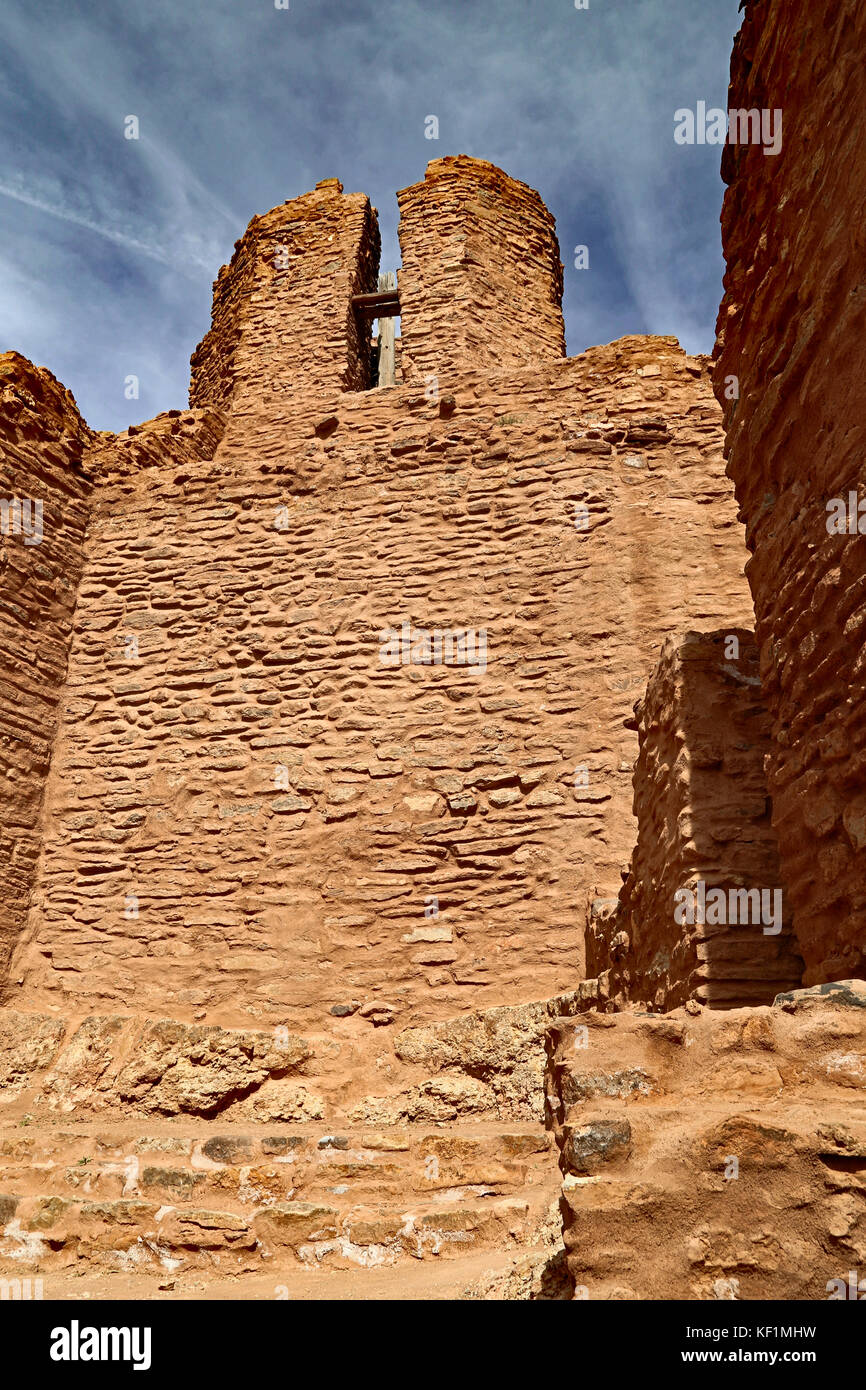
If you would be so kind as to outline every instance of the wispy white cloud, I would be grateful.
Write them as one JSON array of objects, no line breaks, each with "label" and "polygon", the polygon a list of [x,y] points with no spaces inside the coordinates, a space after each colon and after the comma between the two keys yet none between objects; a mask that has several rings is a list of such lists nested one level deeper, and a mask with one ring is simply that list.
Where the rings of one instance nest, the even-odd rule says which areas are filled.
[{"label": "wispy white cloud", "polygon": [[[60,220],[88,230],[126,249],[184,271],[186,263],[176,256],[169,255],[164,246],[151,244],[118,228],[101,224],[67,206],[47,200],[21,186],[17,187],[0,179],[0,194]],[[209,264],[203,259],[196,258],[192,263],[207,268]]]},{"label": "wispy white cloud", "polygon": [[[97,20],[86,7],[45,0],[37,6],[0,6],[0,41],[12,75],[0,90],[0,216],[3,222],[0,298],[13,308],[0,317],[6,347],[16,347],[50,366],[72,388],[93,425],[123,427],[134,410],[119,389],[123,369],[141,377],[140,417],[184,403],[190,351],[208,326],[212,279],[251,217],[335,174],[350,189],[367,191],[380,209],[385,267],[398,264],[395,190],[421,178],[427,159],[463,151],[489,159],[538,188],[557,218],[566,271],[565,314],[569,352],[629,332],[676,333],[689,350],[709,350],[721,287],[718,151],[675,146],[672,111],[701,97],[723,103],[738,0],[697,7],[693,0],[602,0],[579,12],[566,0],[497,0],[496,5],[467,5],[464,0],[299,0],[283,12],[263,0],[154,0],[143,6],[103,7]],[[572,247],[589,242],[591,271],[573,269]],[[141,140],[123,140],[123,121],[129,113],[140,117]],[[440,116],[440,141],[424,140],[424,116]]]}]

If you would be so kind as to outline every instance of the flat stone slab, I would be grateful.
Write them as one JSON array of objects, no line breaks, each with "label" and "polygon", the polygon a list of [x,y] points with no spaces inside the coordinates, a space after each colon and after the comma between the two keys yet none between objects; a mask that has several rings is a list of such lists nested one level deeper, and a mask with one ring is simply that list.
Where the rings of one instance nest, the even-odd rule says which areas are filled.
[{"label": "flat stone slab", "polygon": [[847,1007],[866,1008],[866,981],[858,979],[831,982],[778,994],[774,1000],[774,1007],[809,1007],[817,1003],[830,1003]]}]

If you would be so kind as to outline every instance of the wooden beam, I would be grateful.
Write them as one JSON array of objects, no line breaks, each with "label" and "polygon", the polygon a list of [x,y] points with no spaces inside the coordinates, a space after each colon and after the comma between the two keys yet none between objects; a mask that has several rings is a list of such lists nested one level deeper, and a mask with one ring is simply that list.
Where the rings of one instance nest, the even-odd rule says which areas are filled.
[{"label": "wooden beam", "polygon": [[[352,304],[355,310],[371,318],[386,318],[400,316],[400,308],[399,293],[395,284],[393,289],[362,294],[352,295]],[[386,275],[380,277],[380,282],[391,275],[396,281],[396,272],[390,272]]]},{"label": "wooden beam", "polygon": [[[379,310],[379,362],[378,383],[379,387],[394,386],[396,381],[395,333],[394,314],[386,315]],[[397,274],[393,271],[380,275],[378,285],[380,297],[392,293],[397,303],[396,313],[399,314],[399,300],[397,292]]]}]

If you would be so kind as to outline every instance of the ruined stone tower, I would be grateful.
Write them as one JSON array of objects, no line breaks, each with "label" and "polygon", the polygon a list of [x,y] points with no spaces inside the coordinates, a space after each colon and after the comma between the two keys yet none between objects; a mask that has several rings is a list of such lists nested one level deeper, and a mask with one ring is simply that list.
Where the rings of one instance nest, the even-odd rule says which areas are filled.
[{"label": "ruined stone tower", "polygon": [[[417,1296],[435,1256],[438,1296],[710,1300],[857,1297],[864,1250],[866,990],[864,952],[862,739],[863,425],[857,354],[862,318],[862,8],[853,0],[748,0],[732,66],[731,102],[746,117],[785,108],[781,149],[728,145],[723,233],[728,266],[714,371],[728,453],[706,359],[687,357],[672,338],[632,337],[565,358],[554,222],[535,192],[482,160],[443,158],[400,195],[402,269],[380,277],[376,209],[334,179],[252,221],[215,285],[212,326],[193,355],[190,405],[115,435],[92,432],[52,374],[11,353],[0,358],[0,748],[4,809],[0,850],[0,1271],[49,1275],[60,1297],[81,1276],[123,1276],[139,1296],[239,1292],[243,1276],[279,1272],[278,1297],[321,1296],[364,1297],[363,1281],[395,1264],[391,1294]],[[675,914],[678,896],[774,904],[762,921]],[[384,316],[401,317],[400,347],[382,373]],[[467,1287],[472,1257],[495,1249],[504,1264]],[[827,527],[835,499],[854,525]]]},{"label": "ruined stone tower", "polygon": [[[435,160],[421,184],[403,191],[399,288],[405,381],[393,389],[369,390],[369,331],[352,300],[376,287],[379,236],[369,200],[331,181],[253,221],[215,285],[213,326],[192,357],[191,407],[91,443],[84,466],[94,496],[59,730],[46,790],[42,853],[27,928],[21,920],[7,999],[65,1010],[131,1009],[183,1019],[310,1028],[348,1039],[374,1021],[425,1022],[470,1008],[550,996],[580,977],[586,901],[616,887],[633,838],[629,807],[635,734],[626,726],[664,636],[686,625],[748,618],[740,536],[721,466],[719,420],[703,361],[687,358],[672,340],[631,338],[571,360],[562,356],[561,271],[552,220],[536,194],[482,160]],[[424,664],[424,633],[458,641],[456,659]],[[486,652],[460,663],[459,642],[467,632]],[[389,631],[402,634],[394,662],[382,656]]]},{"label": "ruined stone tower", "polygon": [[[482,160],[434,160],[422,182],[402,192],[398,290],[381,287],[376,210],[334,179],[252,221],[215,285],[212,326],[193,355],[189,405],[115,435],[91,432],[51,375],[10,354],[0,362],[7,491],[44,499],[43,545],[8,537],[0,579],[5,665],[0,701],[8,805],[0,1064],[13,1112],[37,1116],[26,1178],[8,1177],[11,1260],[23,1222],[51,1222],[51,1249],[71,1261],[178,1260],[243,1272],[280,1251],[302,1262],[373,1263],[531,1234],[555,1186],[542,1127],[544,1034],[552,1016],[614,1006],[612,968],[586,981],[583,931],[617,895],[636,840],[631,779],[639,744],[634,709],[667,641],[688,630],[746,634],[751,615],[738,525],[706,359],[688,357],[673,338],[634,337],[564,357],[561,268],[553,221],[536,193]],[[400,313],[401,351],[395,386],[378,387],[371,333],[373,313]],[[776,862],[760,792],[760,736],[746,758],[760,865]],[[747,871],[747,858],[712,825],[718,871]],[[44,1155],[69,1167],[58,1207],[39,1176]],[[704,998],[715,958],[688,959],[689,987]],[[662,952],[648,925],[643,942],[651,1002]],[[746,708],[731,717],[732,737],[764,725]],[[661,755],[643,723],[640,744],[651,776]],[[709,1002],[750,1001],[731,977]],[[715,691],[720,674],[711,642],[704,686]],[[729,787],[738,770],[727,765],[707,787]],[[681,830],[688,807],[666,803]],[[772,998],[775,964],[759,988]],[[127,1127],[105,1137],[105,1116]],[[682,833],[683,867],[695,843]]]}]

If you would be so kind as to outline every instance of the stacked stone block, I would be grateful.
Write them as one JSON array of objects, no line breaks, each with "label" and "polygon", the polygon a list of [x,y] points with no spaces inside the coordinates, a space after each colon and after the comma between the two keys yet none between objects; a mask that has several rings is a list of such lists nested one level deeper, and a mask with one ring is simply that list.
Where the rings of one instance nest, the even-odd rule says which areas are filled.
[{"label": "stacked stone block", "polygon": [[866,725],[863,638],[866,547],[858,509],[866,499],[866,416],[859,348],[866,330],[863,209],[866,198],[866,166],[862,157],[862,116],[866,94],[862,57],[866,35],[866,13],[857,0],[767,0],[748,6],[732,58],[730,106],[783,111],[782,152],[770,157],[756,144],[726,146],[722,169],[728,187],[721,221],[727,269],[718,325],[716,390],[726,414],[728,470],[735,484],[752,556],[747,570],[755,604],[763,690],[774,723],[769,782],[785,883],[809,983],[866,973],[866,797],[863,789]]}]

